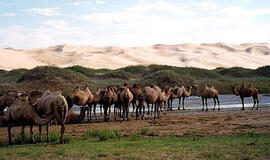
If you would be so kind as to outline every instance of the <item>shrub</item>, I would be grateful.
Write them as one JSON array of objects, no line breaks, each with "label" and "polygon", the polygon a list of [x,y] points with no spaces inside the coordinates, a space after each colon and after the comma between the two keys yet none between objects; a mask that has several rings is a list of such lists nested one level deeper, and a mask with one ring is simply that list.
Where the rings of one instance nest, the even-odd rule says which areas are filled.
[{"label": "shrub", "polygon": [[147,135],[147,134],[149,131],[149,129],[145,127],[144,127],[140,129],[140,135]]},{"label": "shrub", "polygon": [[95,129],[93,130],[89,130],[85,132],[85,138],[87,139],[92,137],[96,137],[101,141],[106,141],[110,139],[111,138],[120,139],[120,138],[122,134],[121,132],[117,130],[111,131],[107,129]]},{"label": "shrub", "polygon": [[132,132],[130,138],[131,141],[135,141],[141,138],[140,133],[138,132]]},{"label": "shrub", "polygon": [[122,70],[116,70],[107,72],[103,75],[101,75],[102,78],[106,78],[106,79],[110,78],[114,78],[127,80],[133,77],[132,74],[129,73]]}]

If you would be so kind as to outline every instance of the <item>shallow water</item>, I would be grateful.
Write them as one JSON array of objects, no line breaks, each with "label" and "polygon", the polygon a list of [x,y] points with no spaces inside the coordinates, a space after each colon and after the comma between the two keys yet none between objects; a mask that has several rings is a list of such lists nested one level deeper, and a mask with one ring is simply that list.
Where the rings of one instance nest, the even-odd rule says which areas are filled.
[{"label": "shallow water", "polygon": [[[241,100],[239,96],[231,95],[219,95],[220,107],[223,108],[240,108],[242,107]],[[202,101],[200,97],[194,96],[192,96],[185,99],[185,109],[201,109],[202,107]],[[259,96],[259,106],[270,106],[270,96],[260,95]],[[253,105],[253,98],[251,97],[244,99],[245,103],[245,107],[252,107]],[[213,108],[214,103],[213,99],[208,99],[208,107],[209,109]],[[177,109],[179,100],[178,99],[174,99],[173,102],[173,109]],[[74,106],[73,109],[76,113],[79,113],[79,109],[78,106]],[[96,113],[100,113],[100,108],[101,107],[97,106],[96,111]],[[131,112],[133,108],[131,104],[130,109]],[[181,110],[182,108],[182,99],[181,101]],[[216,107],[218,107],[217,104]]]}]

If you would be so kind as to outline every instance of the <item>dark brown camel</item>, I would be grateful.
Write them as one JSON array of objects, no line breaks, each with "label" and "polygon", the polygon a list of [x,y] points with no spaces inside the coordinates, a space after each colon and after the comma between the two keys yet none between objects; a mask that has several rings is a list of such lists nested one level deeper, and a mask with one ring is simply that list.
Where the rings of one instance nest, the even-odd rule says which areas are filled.
[{"label": "dark brown camel", "polygon": [[10,91],[6,93],[0,97],[0,112],[3,112],[6,106],[7,107],[8,107],[13,104],[16,99],[18,100],[17,98],[21,99],[20,100],[24,99],[27,95],[25,92],[17,91]]},{"label": "dark brown camel", "polygon": [[234,86],[231,86],[234,94],[237,96],[240,96],[242,103],[242,110],[246,109],[244,107],[244,97],[253,97],[254,103],[253,108],[252,106],[252,110],[253,110],[257,102],[257,106],[256,110],[258,110],[259,103],[258,96],[259,92],[258,94],[258,89],[257,89],[251,85],[247,87],[246,86],[244,83],[238,90],[235,88],[235,84]]},{"label": "dark brown camel", "polygon": [[207,100],[207,99],[212,98],[214,99],[214,106],[213,110],[215,110],[216,102],[218,103],[218,111],[220,111],[220,105],[218,96],[219,96],[218,92],[213,86],[209,87],[205,85],[203,87],[201,91],[198,90],[198,86],[196,85],[194,85],[194,88],[197,96],[201,97],[202,99],[203,106],[202,111],[204,111],[204,103],[206,106],[206,111],[208,111]]},{"label": "dark brown camel", "polygon": [[130,88],[129,89],[133,96],[132,103],[133,108],[132,115],[133,117],[134,112],[135,107],[137,111],[138,105],[138,99],[139,95],[143,92],[142,91],[138,85],[136,84],[132,84],[134,85]]}]

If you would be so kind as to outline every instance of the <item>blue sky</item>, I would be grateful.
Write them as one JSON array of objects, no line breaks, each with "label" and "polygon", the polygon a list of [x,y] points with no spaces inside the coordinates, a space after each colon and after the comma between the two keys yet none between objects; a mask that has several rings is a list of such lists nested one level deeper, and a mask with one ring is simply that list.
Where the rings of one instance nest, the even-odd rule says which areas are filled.
[{"label": "blue sky", "polygon": [[120,46],[139,46],[157,44],[201,43],[210,43],[225,42],[232,43],[261,42],[270,43],[270,0],[264,0],[178,0],[0,0],[0,48],[10,47],[17,48],[33,48],[46,47],[61,44],[88,45],[101,46],[115,45]]}]

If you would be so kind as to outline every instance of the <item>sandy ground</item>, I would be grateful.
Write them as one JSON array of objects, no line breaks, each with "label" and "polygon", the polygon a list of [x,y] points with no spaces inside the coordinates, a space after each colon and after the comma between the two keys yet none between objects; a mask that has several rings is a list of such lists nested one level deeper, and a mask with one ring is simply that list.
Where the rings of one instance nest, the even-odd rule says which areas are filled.
[{"label": "sandy ground", "polygon": [[[143,127],[153,130],[158,131],[158,137],[164,137],[168,136],[172,132],[177,136],[188,136],[192,135],[201,136],[216,136],[231,135],[239,133],[245,133],[253,131],[263,133],[270,133],[270,107],[262,107],[258,110],[253,111],[248,108],[244,111],[240,111],[239,109],[224,109],[220,111],[212,111],[204,112],[196,110],[178,110],[167,112],[167,114],[158,119],[154,119],[151,117],[147,117],[143,120],[136,120],[132,118],[128,121],[120,122],[122,121],[114,121],[112,117],[109,122],[103,122],[99,116],[100,120],[93,120],[89,123],[77,124],[70,124],[66,125],[66,130],[65,134],[71,136],[75,138],[82,138],[86,130],[89,130],[97,128],[118,129],[122,131],[124,136],[129,135],[133,132],[138,131]],[[7,140],[7,127],[0,127],[0,138]],[[13,127],[12,130],[12,134],[20,132],[20,127]],[[53,125],[50,130],[56,131],[60,131],[60,126]],[[38,132],[38,127],[34,127],[35,132]],[[29,129],[27,127],[25,132],[29,133]]]},{"label": "sandy ground", "polygon": [[64,67],[76,65],[93,68],[104,68],[113,69],[133,65],[145,65],[156,64],[178,66],[194,67],[212,69],[219,67],[231,67],[238,66],[246,68],[257,68],[262,66],[269,65],[270,57],[270,44],[266,43],[247,43],[238,45],[225,43],[207,44],[191,44],[168,45],[163,45],[161,44],[149,46],[133,47],[120,47],[116,46],[102,47],[95,47],[88,45],[83,46],[65,45],[60,45],[47,48],[43,48],[23,50],[18,50],[9,48],[5,49],[0,49],[0,69],[10,70],[20,68],[25,68],[30,69],[37,66],[48,65],[53,65],[61,67]]}]

